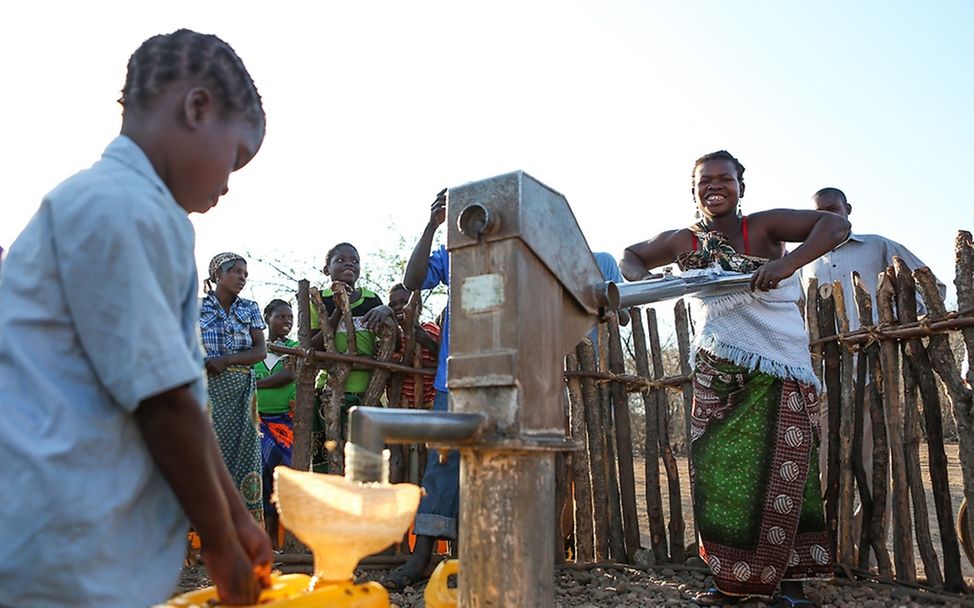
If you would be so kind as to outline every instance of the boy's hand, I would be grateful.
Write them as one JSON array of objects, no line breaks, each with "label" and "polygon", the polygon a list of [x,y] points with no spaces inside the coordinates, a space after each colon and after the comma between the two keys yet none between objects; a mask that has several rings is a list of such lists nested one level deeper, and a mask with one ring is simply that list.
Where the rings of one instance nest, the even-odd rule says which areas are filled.
[{"label": "boy's hand", "polygon": [[229,538],[223,543],[210,543],[204,540],[201,552],[208,572],[216,587],[221,603],[231,605],[249,605],[256,604],[260,595],[261,587],[254,573],[254,567],[244,548],[236,538]]},{"label": "boy's hand", "polygon": [[446,197],[447,189],[443,189],[438,193],[434,202],[431,206],[429,225],[434,228],[439,226],[445,221],[446,213]]},{"label": "boy's hand", "polygon": [[269,587],[269,576],[274,555],[270,538],[266,532],[249,513],[239,522],[235,522],[240,543],[250,558],[251,573],[258,577],[261,588]]},{"label": "boy's hand", "polygon": [[370,331],[376,332],[386,319],[394,315],[392,309],[387,305],[381,305],[366,312],[362,319],[362,324]]}]

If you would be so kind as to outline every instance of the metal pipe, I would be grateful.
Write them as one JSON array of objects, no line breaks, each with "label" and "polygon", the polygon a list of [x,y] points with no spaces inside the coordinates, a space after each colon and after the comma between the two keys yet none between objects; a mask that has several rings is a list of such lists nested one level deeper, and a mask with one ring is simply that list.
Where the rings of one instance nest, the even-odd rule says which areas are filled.
[{"label": "metal pipe", "polygon": [[[696,277],[679,277],[668,274],[661,278],[620,284],[616,285],[619,295],[618,308],[647,304],[677,298],[691,293],[700,295],[713,296],[749,291],[752,274],[744,274],[713,277],[702,276]],[[597,286],[597,291],[601,290],[603,286]]]},{"label": "metal pipe", "polygon": [[597,283],[593,288],[595,295],[595,301],[600,307],[608,309],[616,309],[620,307],[619,294],[619,290],[616,284],[612,282]]},{"label": "metal pipe", "polygon": [[[461,444],[474,440],[488,426],[489,418],[485,413],[463,413],[357,406],[349,409],[348,422],[348,442],[376,456],[380,456],[386,443],[400,444],[438,442]],[[347,472],[349,479],[356,482],[380,481],[372,478],[362,480],[361,476],[374,477],[372,473],[365,474],[361,469],[348,465]]]}]

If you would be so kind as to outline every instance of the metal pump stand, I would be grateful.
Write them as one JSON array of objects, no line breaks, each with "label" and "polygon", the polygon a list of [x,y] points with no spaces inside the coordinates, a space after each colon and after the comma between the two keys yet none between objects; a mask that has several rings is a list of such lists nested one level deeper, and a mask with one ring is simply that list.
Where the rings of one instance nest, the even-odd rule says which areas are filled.
[{"label": "metal pump stand", "polygon": [[[353,407],[349,420],[349,442],[372,453],[381,452],[382,444],[423,440],[439,446],[461,449],[459,554],[461,564],[458,589],[460,607],[549,607],[553,605],[555,510],[554,453],[583,447],[566,436],[564,357],[584,337],[605,310],[620,306],[619,287],[605,282],[565,198],[521,171],[449,189],[447,242],[450,255],[450,353],[448,361],[449,413]],[[716,293],[743,289],[747,279],[664,279],[625,284],[627,306],[709,289]],[[351,458],[349,476],[375,475],[376,467],[357,467]]]}]

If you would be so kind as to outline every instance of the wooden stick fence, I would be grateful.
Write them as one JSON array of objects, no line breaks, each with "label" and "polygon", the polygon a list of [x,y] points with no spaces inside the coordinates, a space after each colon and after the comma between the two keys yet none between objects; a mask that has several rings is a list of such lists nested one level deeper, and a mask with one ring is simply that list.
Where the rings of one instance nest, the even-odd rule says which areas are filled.
[{"label": "wooden stick fence", "polygon": [[[864,572],[873,564],[879,572],[869,576],[949,592],[966,592],[950,494],[938,382],[944,384],[957,430],[964,497],[974,505],[974,256],[971,233],[960,232],[955,245],[958,312],[947,312],[929,268],[910,270],[899,260],[882,275],[874,300],[856,274],[853,293],[844,293],[840,283],[808,286],[804,311],[815,373],[823,381],[821,433],[828,441],[823,487],[827,519],[837,564],[847,572]],[[601,325],[596,346],[587,338],[566,358],[565,373],[569,403],[568,432],[586,448],[572,456],[569,469],[574,527],[572,557],[577,564],[634,562],[679,565],[696,551],[696,526],[688,526],[683,513],[692,512],[692,500],[683,502],[686,479],[681,479],[676,446],[689,445],[693,377],[688,362],[692,329],[686,305],[681,299],[674,306],[678,369],[666,374],[656,309],[630,308],[633,362],[624,360],[623,335],[614,319]],[[421,392],[421,379],[436,372],[421,367],[413,329],[421,305],[418,296],[409,301],[405,337],[407,355],[402,364],[391,361],[401,335],[392,322],[381,332],[377,359],[336,351],[333,332],[319,294],[301,280],[298,292],[298,350],[271,345],[269,349],[292,356],[296,379],[294,467],[308,469],[311,459],[311,431],[315,405],[314,379],[319,369],[327,369],[329,397],[323,404],[331,462],[340,472],[342,439],[338,424],[346,374],[353,368],[375,369],[368,391],[369,403],[385,393],[390,406],[418,406],[399,403],[403,378],[414,376],[416,400]],[[642,404],[643,444],[635,446],[630,395],[638,394]],[[961,333],[968,356],[966,380],[950,346],[948,333]],[[311,348],[310,305],[318,308],[324,347]],[[640,508],[635,488],[635,463],[644,460],[645,493]],[[346,294],[335,289],[338,314],[352,327]],[[863,434],[867,424],[872,427],[871,467],[863,459]],[[850,332],[846,301],[854,301],[861,327]],[[922,443],[927,447],[929,485],[923,481],[919,452]],[[918,290],[929,313],[918,321],[915,311]],[[647,552],[641,558],[642,541],[640,519],[648,523]],[[968,517],[962,537],[974,540],[974,517]],[[672,412],[681,413],[685,424],[676,430],[669,425]],[[935,522],[927,511],[925,491],[933,495]],[[923,578],[917,576],[914,540],[923,566]],[[671,409],[668,389],[679,396]],[[663,475],[668,499],[664,515]],[[892,552],[886,537],[892,523]],[[874,325],[874,302],[880,316]],[[940,540],[930,533],[934,523]],[[852,512],[858,501],[859,517]]]},{"label": "wooden stick fence", "polygon": [[[964,497],[974,505],[974,396],[971,389],[974,364],[974,247],[970,233],[960,232],[956,245],[956,278],[958,311],[948,313],[929,268],[911,270],[899,260],[882,275],[875,299],[855,275],[853,293],[844,293],[841,283],[808,286],[805,308],[813,365],[824,386],[821,432],[828,440],[823,486],[827,519],[838,567],[848,573],[875,569],[872,578],[895,579],[903,584],[951,592],[966,592],[950,488],[942,415],[942,394],[948,395],[957,428]],[[620,336],[613,320],[601,334],[601,351],[609,356],[609,371],[595,369],[593,345],[586,339],[566,361],[573,434],[588,446],[572,470],[575,477],[576,561],[631,558],[640,520],[648,524],[647,559],[658,564],[679,564],[695,547],[696,529],[688,529],[683,514],[693,506],[682,502],[684,480],[680,479],[671,432],[668,389],[680,390],[687,442],[692,404],[692,379],[688,363],[690,333],[686,307],[682,299],[673,307],[680,368],[664,374],[655,309],[630,309],[633,362],[619,366]],[[644,514],[634,522],[628,505],[634,493],[624,456],[634,451],[632,435],[619,431],[630,406],[626,393],[641,395],[646,439],[633,455],[645,462]],[[967,349],[968,364],[966,381],[949,343],[950,332],[961,332]],[[607,411],[599,400],[596,384],[611,384],[613,426],[605,420]],[[863,459],[863,431],[872,426],[871,467]],[[621,525],[625,552],[613,550],[612,533]],[[925,318],[916,318],[916,293],[921,293],[928,312]],[[861,327],[852,331],[845,310],[857,310]],[[967,517],[963,537],[974,540],[974,517]],[[927,471],[922,471],[920,449],[926,449]],[[605,460],[618,455],[618,473]],[[928,514],[926,493],[930,493],[934,507]],[[918,577],[915,547],[923,573]],[[891,549],[887,534],[891,523],[893,531]],[[663,481],[669,505],[664,510]],[[874,308],[879,310],[879,322],[874,324]],[[892,522],[886,512],[892,504]]]}]

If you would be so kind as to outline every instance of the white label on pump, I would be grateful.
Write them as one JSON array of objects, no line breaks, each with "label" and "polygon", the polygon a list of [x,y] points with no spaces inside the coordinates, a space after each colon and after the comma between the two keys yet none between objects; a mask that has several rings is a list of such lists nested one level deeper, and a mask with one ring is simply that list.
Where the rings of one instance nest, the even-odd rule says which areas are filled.
[{"label": "white label on pump", "polygon": [[461,290],[461,307],[465,313],[481,313],[500,309],[504,303],[503,274],[485,274],[469,277],[463,280]]}]

